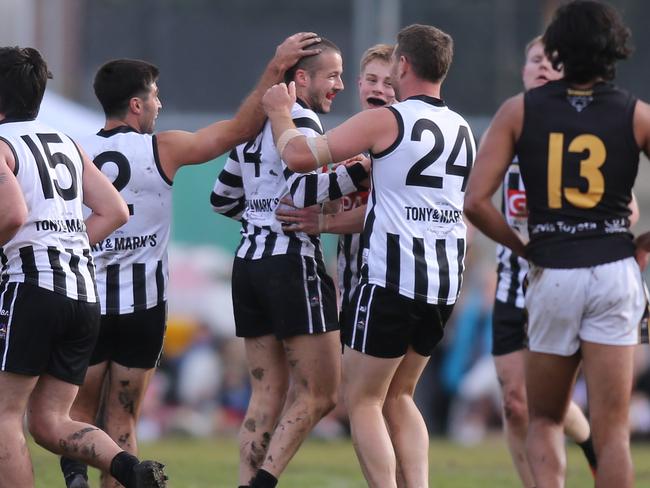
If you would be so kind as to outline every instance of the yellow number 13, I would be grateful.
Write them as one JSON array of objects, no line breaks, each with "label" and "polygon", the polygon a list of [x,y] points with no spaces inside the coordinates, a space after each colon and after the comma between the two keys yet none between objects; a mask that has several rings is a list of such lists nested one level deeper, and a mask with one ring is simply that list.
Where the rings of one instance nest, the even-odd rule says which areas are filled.
[{"label": "yellow number 13", "polygon": [[574,138],[569,144],[568,151],[574,153],[581,153],[588,150],[588,156],[580,161],[580,176],[586,179],[588,183],[587,191],[583,193],[578,187],[562,187],[563,148],[564,144],[564,133],[551,133],[549,138],[548,173],[548,204],[550,208],[561,208],[563,192],[567,201],[577,208],[593,208],[601,201],[605,188],[605,182],[603,174],[599,169],[604,163],[606,159],[606,148],[601,139],[594,135],[588,134],[582,134]]}]

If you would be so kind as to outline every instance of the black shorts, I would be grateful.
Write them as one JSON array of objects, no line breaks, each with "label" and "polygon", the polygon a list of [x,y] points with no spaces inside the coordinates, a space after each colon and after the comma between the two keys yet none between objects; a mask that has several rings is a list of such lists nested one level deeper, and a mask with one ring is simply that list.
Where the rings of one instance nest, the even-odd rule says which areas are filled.
[{"label": "black shorts", "polygon": [[278,255],[255,260],[234,258],[232,277],[232,295],[237,337],[257,337],[273,334],[279,339],[296,336],[322,333],[339,329],[337,317],[335,288],[332,280],[326,273],[323,263],[312,258],[298,255]]},{"label": "black shorts", "polygon": [[152,308],[127,314],[115,315],[109,314],[101,316],[101,324],[98,339],[90,361],[91,366],[106,361],[112,361],[125,367],[134,368],[150,369],[157,366],[162,350],[164,336],[166,328],[167,312],[166,302],[162,302]]},{"label": "black shorts", "polygon": [[498,356],[507,354],[527,348],[526,317],[525,308],[520,308],[495,299],[492,320],[492,355]]},{"label": "black shorts", "polygon": [[368,355],[377,357],[392,358],[403,356],[410,346],[420,355],[428,357],[444,335],[444,327],[453,309],[453,305],[436,305],[411,299],[376,285],[364,283],[357,287],[348,307],[343,310],[342,331],[342,340],[344,345]]},{"label": "black shorts", "polygon": [[79,385],[83,382],[91,355],[98,333],[100,308],[99,303],[91,303],[75,300],[54,292],[30,284],[10,282],[0,286],[0,370],[30,376],[37,376],[48,374],[68,383]]}]

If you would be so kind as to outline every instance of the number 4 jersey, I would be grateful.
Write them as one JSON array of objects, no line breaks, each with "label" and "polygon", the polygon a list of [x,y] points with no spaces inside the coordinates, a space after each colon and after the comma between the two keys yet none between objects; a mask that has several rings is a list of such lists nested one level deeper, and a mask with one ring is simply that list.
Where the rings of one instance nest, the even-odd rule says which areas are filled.
[{"label": "number 4 jersey", "polygon": [[466,241],[466,226],[463,219],[463,205],[465,189],[475,154],[475,144],[469,125],[460,115],[450,110],[441,100],[426,96],[417,96],[388,107],[395,115],[399,131],[396,141],[381,154],[372,154],[372,188],[367,210],[364,234],[365,253],[362,280],[387,288],[410,298],[434,304],[455,304],[461,285]]},{"label": "number 4 jersey", "polygon": [[640,150],[636,143],[633,131],[633,118],[636,98],[608,83],[598,83],[588,90],[574,90],[562,79],[529,91],[524,96],[524,119],[522,132],[515,146],[522,177],[526,188],[529,217],[528,223],[530,240],[527,257],[536,265],[552,268],[573,268],[594,266],[634,256],[634,246],[629,229],[631,192],[637,173]]},{"label": "number 4 jersey", "polygon": [[168,264],[167,249],[170,231],[172,183],[163,172],[158,159],[156,137],[149,134],[141,134],[126,125],[107,131],[102,129],[95,135],[80,139],[80,143],[98,168],[108,177],[127,203],[130,215],[129,221],[105,239],[94,246],[92,250],[97,269],[97,282],[102,314],[124,314],[151,308],[166,300],[166,285],[168,281]]},{"label": "number 4 jersey", "polygon": [[15,161],[14,173],[21,188],[29,211],[27,221],[14,237],[0,250],[1,276],[0,282],[25,282],[66,296],[72,299],[93,303],[97,301],[94,279],[94,267],[83,217],[82,204],[83,160],[74,142],[67,136],[37,121],[5,121],[0,124],[0,139],[11,147]]}]

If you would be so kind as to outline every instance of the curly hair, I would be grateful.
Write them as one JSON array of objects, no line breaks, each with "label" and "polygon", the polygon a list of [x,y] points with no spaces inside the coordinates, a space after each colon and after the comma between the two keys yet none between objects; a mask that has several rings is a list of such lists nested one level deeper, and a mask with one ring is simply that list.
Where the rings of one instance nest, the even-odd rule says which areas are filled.
[{"label": "curly hair", "polygon": [[575,0],[558,8],[542,39],[545,46],[545,52],[555,69],[564,68],[564,77],[568,82],[585,83],[598,79],[613,80],[616,74],[616,62],[628,58],[632,51],[629,43],[631,35],[630,31],[624,24],[618,11],[606,4],[590,0]]}]

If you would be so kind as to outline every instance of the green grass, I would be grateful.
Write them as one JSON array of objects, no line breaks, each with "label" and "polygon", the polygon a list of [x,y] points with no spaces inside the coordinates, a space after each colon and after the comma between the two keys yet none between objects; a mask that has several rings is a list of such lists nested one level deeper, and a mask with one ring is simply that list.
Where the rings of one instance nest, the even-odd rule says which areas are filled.
[{"label": "green grass", "polygon": [[[238,451],[235,439],[222,439],[200,440],[184,439],[169,439],[141,446],[141,458],[156,459],[166,463],[171,488],[233,488],[237,486],[237,461]],[[433,488],[471,488],[480,487],[519,488],[520,485],[512,467],[505,445],[499,437],[494,437],[476,447],[462,447],[443,440],[432,440],[430,451],[430,481]],[[279,486],[283,488],[302,487],[319,488],[360,488],[366,486],[360,471],[351,443],[347,441],[325,442],[310,440],[304,444],[283,475]],[[30,447],[34,466],[37,488],[63,487],[63,483],[56,457],[32,443]],[[568,446],[568,472],[567,487],[592,487],[593,482],[582,454],[576,446]],[[650,444],[635,444],[633,448],[638,486],[650,486]],[[92,488],[98,487],[96,472],[91,472]]]}]

